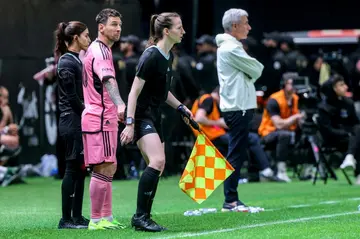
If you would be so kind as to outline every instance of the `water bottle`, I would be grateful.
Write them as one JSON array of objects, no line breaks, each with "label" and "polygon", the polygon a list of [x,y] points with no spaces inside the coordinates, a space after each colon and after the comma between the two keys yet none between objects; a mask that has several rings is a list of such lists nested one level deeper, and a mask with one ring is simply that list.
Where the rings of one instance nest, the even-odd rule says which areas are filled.
[{"label": "water bottle", "polygon": [[202,208],[198,210],[203,214],[214,213],[218,212],[217,211],[217,209],[215,208]]},{"label": "water bottle", "polygon": [[248,179],[246,178],[241,178],[238,180],[238,184],[244,184],[248,183]]},{"label": "water bottle", "polygon": [[201,211],[199,210],[189,210],[185,212],[184,211],[184,216],[198,216],[202,215]]},{"label": "water bottle", "polygon": [[358,209],[360,212],[360,205],[358,205]]}]

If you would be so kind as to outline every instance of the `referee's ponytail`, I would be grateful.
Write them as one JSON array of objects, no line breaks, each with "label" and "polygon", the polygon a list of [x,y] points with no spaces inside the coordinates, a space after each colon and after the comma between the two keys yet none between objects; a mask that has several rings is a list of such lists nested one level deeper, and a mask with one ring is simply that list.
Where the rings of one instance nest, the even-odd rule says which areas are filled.
[{"label": "referee's ponytail", "polygon": [[79,35],[78,36],[87,29],[87,27],[84,23],[77,21],[73,21],[66,23],[67,22],[62,22],[58,24],[57,28],[55,31],[55,47],[54,52],[56,57],[59,57],[67,52],[67,49],[71,44],[75,35]]},{"label": "referee's ponytail", "polygon": [[163,38],[163,32],[164,28],[166,28],[170,29],[173,25],[172,18],[179,17],[181,16],[177,13],[173,12],[166,12],[158,15],[156,14],[151,16],[150,25],[150,34],[148,42],[146,47],[148,47],[152,45],[154,45],[160,40]]}]

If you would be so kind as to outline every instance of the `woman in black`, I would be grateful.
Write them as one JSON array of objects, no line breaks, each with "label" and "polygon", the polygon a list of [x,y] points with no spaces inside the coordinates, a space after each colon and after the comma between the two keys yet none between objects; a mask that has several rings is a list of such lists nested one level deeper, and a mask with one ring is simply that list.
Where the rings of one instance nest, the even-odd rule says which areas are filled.
[{"label": "woman in black", "polygon": [[82,64],[78,54],[83,50],[86,51],[90,43],[89,32],[85,24],[77,21],[73,21],[68,23],[63,22],[59,24],[55,32],[56,39],[55,54],[59,58],[57,67],[58,85],[58,95],[59,99],[58,108],[60,112],[59,125],[59,132],[65,143],[66,153],[66,165],[65,174],[62,183],[62,215],[58,227],[60,229],[66,228],[79,229],[88,227],[89,220],[82,216],[82,209],[84,189],[85,172],[84,168],[83,149],[81,131],[81,115],[84,108],[82,88]]},{"label": "woman in black", "polygon": [[170,51],[174,44],[180,43],[185,32],[183,28],[180,16],[176,13],[161,13],[160,15],[152,15],[150,25],[150,37],[149,42],[151,46],[146,49],[140,58],[135,79],[132,85],[128,100],[126,126],[121,135],[121,143],[126,144],[135,140],[144,158],[148,164],[141,177],[139,182],[136,214],[132,218],[131,224],[136,230],[149,231],[162,231],[167,229],[152,221],[150,212],[155,195],[160,176],[165,166],[165,156],[162,133],[160,123],[160,116],[159,107],[161,103],[165,102],[172,107],[180,111],[184,111],[191,115],[191,112],[177,100],[169,90],[172,76],[172,63],[173,57]]}]

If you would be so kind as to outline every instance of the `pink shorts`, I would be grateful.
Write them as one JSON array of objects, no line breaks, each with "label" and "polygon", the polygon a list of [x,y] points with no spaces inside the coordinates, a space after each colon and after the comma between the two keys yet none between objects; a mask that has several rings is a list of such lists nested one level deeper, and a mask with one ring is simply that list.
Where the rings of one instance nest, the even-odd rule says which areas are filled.
[{"label": "pink shorts", "polygon": [[103,131],[95,134],[83,133],[83,137],[84,155],[85,166],[98,165],[107,162],[117,164],[116,154],[117,144],[117,137],[118,131]]}]

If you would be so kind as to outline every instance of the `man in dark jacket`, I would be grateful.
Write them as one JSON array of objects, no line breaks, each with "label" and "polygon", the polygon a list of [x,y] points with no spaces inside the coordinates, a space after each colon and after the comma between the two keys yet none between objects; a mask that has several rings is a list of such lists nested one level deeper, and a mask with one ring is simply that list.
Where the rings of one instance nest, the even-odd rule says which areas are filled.
[{"label": "man in dark jacket", "polygon": [[355,169],[355,176],[357,176],[357,180],[356,184],[360,184],[360,168],[355,159],[360,157],[360,149],[359,145],[360,141],[360,132],[359,121],[356,115],[353,101],[345,96],[348,89],[343,77],[339,75],[335,75],[328,80],[328,81],[324,83],[321,90],[325,97],[324,101],[319,106],[319,119],[320,131],[326,143],[324,144],[335,147],[342,151],[346,152],[346,156],[340,167],[341,168],[351,167]]},{"label": "man in dark jacket", "polygon": [[214,51],[214,38],[208,35],[203,35],[198,39],[196,41],[197,54],[196,73],[197,80],[199,83],[202,91],[206,93],[211,93],[214,88],[219,84],[218,79],[216,64],[216,54]]}]

